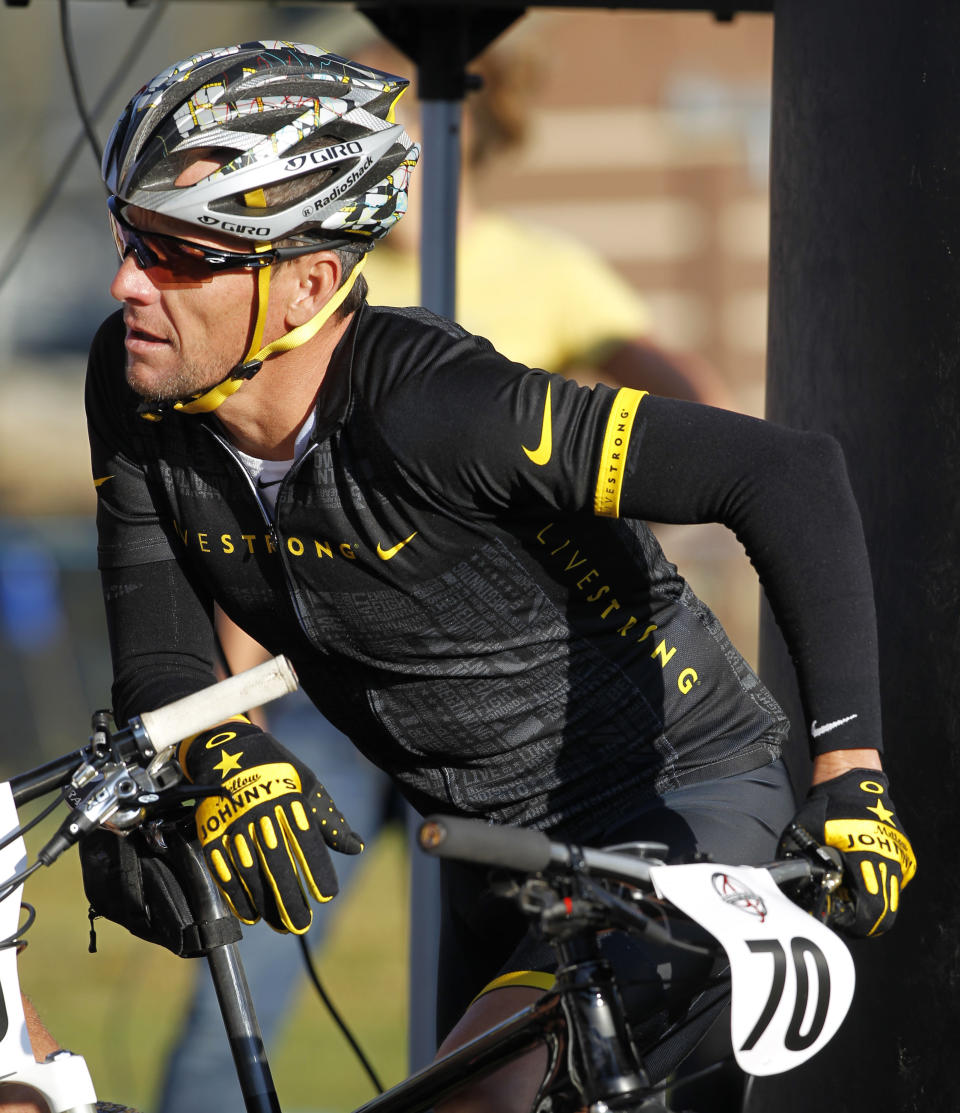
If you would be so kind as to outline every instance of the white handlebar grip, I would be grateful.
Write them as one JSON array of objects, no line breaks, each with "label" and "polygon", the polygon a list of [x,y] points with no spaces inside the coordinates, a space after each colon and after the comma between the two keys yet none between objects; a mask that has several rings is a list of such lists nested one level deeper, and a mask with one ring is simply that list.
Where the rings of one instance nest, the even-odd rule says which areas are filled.
[{"label": "white handlebar grip", "polygon": [[138,719],[157,754],[155,761],[183,739],[297,689],[298,681],[292,666],[284,656],[277,657],[156,710],[143,713]]}]

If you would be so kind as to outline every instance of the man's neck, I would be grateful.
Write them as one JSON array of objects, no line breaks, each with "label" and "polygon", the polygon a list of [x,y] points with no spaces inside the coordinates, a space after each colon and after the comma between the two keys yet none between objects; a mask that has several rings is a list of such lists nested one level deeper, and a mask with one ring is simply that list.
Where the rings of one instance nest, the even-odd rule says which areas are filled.
[{"label": "man's neck", "polygon": [[317,395],[322,386],[333,352],[352,321],[352,315],[332,322],[303,346],[275,356],[266,361],[258,373],[220,406],[216,413],[233,446],[250,455],[265,460],[284,460],[293,458],[296,436],[316,403]]}]

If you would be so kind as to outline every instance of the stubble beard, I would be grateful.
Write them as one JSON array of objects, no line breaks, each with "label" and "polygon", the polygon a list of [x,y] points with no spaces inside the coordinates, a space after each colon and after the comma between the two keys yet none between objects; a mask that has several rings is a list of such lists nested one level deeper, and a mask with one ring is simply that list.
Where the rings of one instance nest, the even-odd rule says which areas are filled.
[{"label": "stubble beard", "polygon": [[146,401],[167,402],[189,398],[212,388],[224,380],[233,368],[221,357],[202,364],[181,359],[175,368],[161,376],[150,368],[141,366],[141,361],[128,354],[126,365],[126,380],[131,389]]}]

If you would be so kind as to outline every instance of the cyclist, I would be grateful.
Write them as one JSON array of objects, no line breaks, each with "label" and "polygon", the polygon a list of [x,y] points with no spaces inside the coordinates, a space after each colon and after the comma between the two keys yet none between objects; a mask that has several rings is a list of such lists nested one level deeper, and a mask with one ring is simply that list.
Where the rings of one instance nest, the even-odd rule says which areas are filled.
[{"label": "cyclist", "polygon": [[[310,699],[371,759],[390,774],[415,808],[531,825],[560,838],[597,844],[644,837],[741,863],[768,860],[792,816],[848,853],[858,935],[887,929],[915,866],[883,776],[874,603],[862,530],[839,449],[833,439],[630,389],[591,388],[507,361],[488,342],[424,311],[365,305],[363,255],[404,213],[408,181],[419,152],[392,115],[407,82],[300,43],[256,43],[203,52],[162,72],[132,99],[109,137],[103,167],[120,266],[110,290],[124,308],[105,322],[91,345],[86,404],[98,501],[99,555],[115,674],[113,701],[119,719],[212,683],[214,603],[271,652],[289,656]],[[211,869],[240,919],[303,933],[312,919],[309,897],[330,899],[337,885],[326,847],[356,853],[362,844],[316,778],[269,735],[242,718],[183,742],[179,756],[188,778],[232,793],[197,805],[197,830]],[[783,712],[655,542],[644,522],[720,521],[735,531],[753,560],[795,660],[812,744],[814,789],[797,811],[780,755],[788,730]],[[541,991],[544,959],[473,869],[446,867],[439,1020],[445,1051],[513,1012]],[[542,1058],[534,1052],[449,1108],[528,1109]]]}]

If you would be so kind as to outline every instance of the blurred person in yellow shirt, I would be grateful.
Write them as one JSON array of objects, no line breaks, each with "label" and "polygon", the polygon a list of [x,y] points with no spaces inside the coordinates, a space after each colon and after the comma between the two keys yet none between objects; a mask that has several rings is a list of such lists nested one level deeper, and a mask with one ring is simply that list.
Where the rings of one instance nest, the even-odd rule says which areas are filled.
[{"label": "blurred person in yellow shirt", "polygon": [[[462,130],[463,170],[461,177],[457,248],[456,319],[470,331],[489,340],[503,354],[519,363],[567,375],[583,383],[633,387],[661,395],[730,407],[730,394],[718,373],[702,356],[667,349],[657,338],[652,313],[642,296],[595,250],[574,236],[523,221],[479,203],[486,177],[496,173],[501,156],[523,149],[528,136],[530,95],[543,79],[542,63],[528,47],[492,47],[470,68],[483,80],[480,88],[465,98]],[[369,257],[366,272],[370,304],[402,306],[420,303],[420,193],[413,191],[407,215]],[[407,71],[410,63],[385,42],[361,53],[361,61],[389,72]],[[410,90],[397,106],[398,116],[410,135],[419,140],[419,104]]]}]

